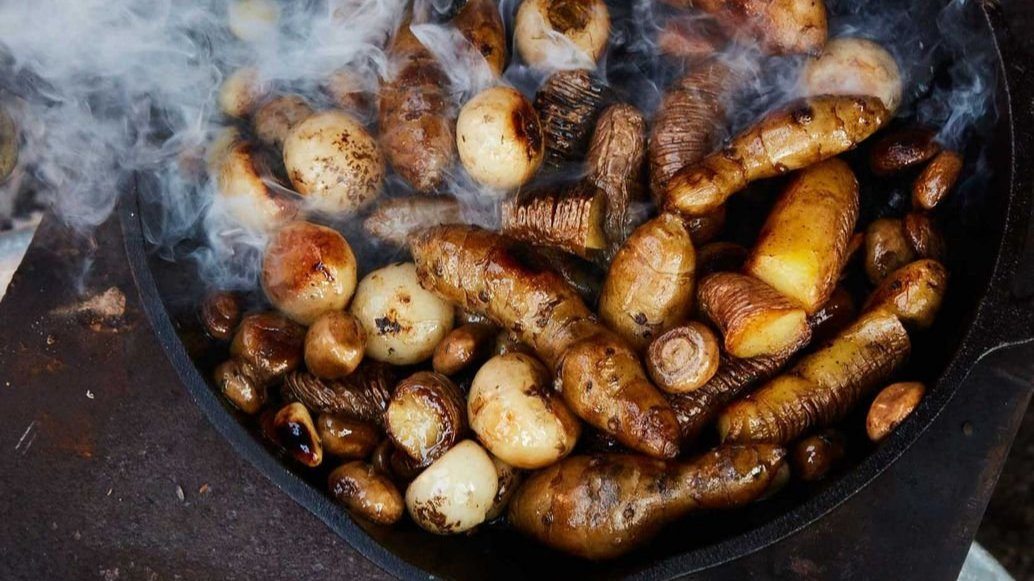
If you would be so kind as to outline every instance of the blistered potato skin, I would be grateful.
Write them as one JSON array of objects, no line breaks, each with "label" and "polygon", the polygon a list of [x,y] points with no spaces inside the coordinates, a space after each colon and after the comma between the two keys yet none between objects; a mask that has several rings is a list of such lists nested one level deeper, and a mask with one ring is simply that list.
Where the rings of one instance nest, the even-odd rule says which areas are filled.
[{"label": "blistered potato skin", "polygon": [[580,557],[597,560],[615,558],[649,541],[667,524],[695,510],[730,508],[741,506],[759,498],[779,484],[785,476],[785,451],[774,445],[720,447],[686,463],[669,463],[634,455],[606,454],[572,457],[530,476],[510,501],[509,522],[523,533],[549,546]]},{"label": "blistered potato skin", "polygon": [[615,256],[604,284],[600,299],[600,316],[607,325],[637,350],[643,350],[653,338],[686,319],[691,311],[694,290],[695,250],[689,233],[680,217],[665,213],[637,228]]},{"label": "blistered potato skin", "polygon": [[[626,445],[653,456],[672,457],[678,452],[678,423],[663,398],[647,379],[640,362],[629,346],[609,333],[595,318],[576,293],[560,276],[536,263],[526,261],[508,238],[475,227],[443,226],[426,230],[412,239],[410,246],[422,285],[456,305],[481,313],[531,347],[548,366],[555,369],[563,356],[579,341],[585,340],[575,357],[568,357],[570,375],[560,381],[560,389],[572,410],[589,423],[619,438]],[[593,380],[602,388],[585,391],[583,380]],[[618,381],[612,381],[610,369],[618,370]]]},{"label": "blistered potato skin", "polygon": [[732,139],[728,146],[679,171],[668,183],[665,196],[669,208],[691,216],[704,214],[714,210],[751,181],[779,175],[817,163],[853,148],[880,128],[890,115],[878,97],[840,96],[819,96],[798,100],[766,115],[754,125]]},{"label": "blistered potato skin", "polygon": [[467,0],[460,12],[453,18],[452,22],[466,39],[472,44],[485,59],[491,69],[496,76],[502,75],[508,61],[508,48],[504,25],[498,8],[494,0]]},{"label": "blistered potato skin", "polygon": [[802,305],[809,314],[820,308],[832,293],[845,264],[847,247],[858,217],[859,207],[858,182],[846,162],[834,158],[803,170],[780,197],[770,214],[744,267],[744,272],[757,278]]},{"label": "blistered potato skin", "polygon": [[406,17],[397,32],[389,52],[393,72],[382,86],[379,107],[380,140],[386,156],[398,174],[419,192],[426,193],[439,189],[456,158],[455,147],[453,107],[447,92],[449,84],[447,77],[434,57],[410,30],[410,19]]},{"label": "blistered potato skin", "polygon": [[895,314],[880,310],[867,313],[823,348],[803,358],[788,372],[777,377],[745,398],[734,403],[724,410],[718,420],[719,433],[725,442],[761,442],[788,443],[813,428],[827,426],[843,417],[871,390],[882,383],[902,366],[910,351],[911,344],[906,330]]},{"label": "blistered potato skin", "polygon": [[927,328],[933,323],[943,301],[944,295],[947,289],[948,273],[942,264],[933,260],[925,259],[910,263],[890,274],[869,297],[864,308],[865,311],[885,310],[892,312],[905,324],[922,329]]}]

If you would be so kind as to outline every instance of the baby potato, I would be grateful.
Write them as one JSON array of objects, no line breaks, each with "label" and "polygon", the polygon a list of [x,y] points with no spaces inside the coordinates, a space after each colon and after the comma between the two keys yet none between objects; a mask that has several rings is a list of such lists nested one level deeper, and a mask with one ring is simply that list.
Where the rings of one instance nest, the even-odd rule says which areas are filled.
[{"label": "baby potato", "polygon": [[604,0],[524,0],[516,14],[514,33],[516,48],[525,62],[534,68],[545,69],[570,68],[573,64],[583,68],[594,68],[606,49],[610,30],[610,15]]},{"label": "baby potato", "polygon": [[501,190],[511,190],[529,181],[540,167],[544,157],[544,136],[538,115],[528,100],[518,91],[512,88],[499,86],[487,89],[478,94],[464,105],[457,120],[457,148],[462,164],[472,178],[479,183]]},{"label": "baby potato", "polygon": [[319,416],[316,423],[317,431],[324,450],[327,454],[346,459],[363,459],[368,457],[382,440],[381,432],[374,425],[347,416],[323,413]]},{"label": "baby potato", "polygon": [[867,435],[874,442],[879,442],[887,436],[916,409],[925,393],[925,386],[918,382],[900,382],[888,386],[880,391],[872,403],[867,415],[866,424]]},{"label": "baby potato", "polygon": [[552,388],[550,375],[544,366],[531,356],[519,353],[512,353],[494,357],[484,364],[474,378],[468,400],[467,409],[471,427],[485,447],[501,460],[518,468],[535,469],[547,466],[564,457],[572,451],[581,431],[580,423]]},{"label": "baby potato", "polygon": [[243,366],[243,371],[260,384],[266,385],[297,369],[301,365],[305,330],[303,328],[279,313],[266,312],[249,315],[242,320],[231,344],[230,352]]},{"label": "baby potato", "polygon": [[296,221],[279,230],[266,247],[262,263],[261,282],[266,295],[273,305],[292,319],[304,325],[310,325],[323,313],[342,310],[346,307],[356,288],[356,259],[346,239],[336,230],[305,221]]},{"label": "baby potato", "polygon": [[495,466],[489,454],[475,442],[466,439],[455,446],[418,476],[407,488],[405,496],[406,505],[411,518],[422,528],[433,533],[443,535],[460,533],[471,529],[486,520],[488,511],[492,508],[498,488],[498,478]]},{"label": "baby potato", "polygon": [[221,341],[230,341],[241,319],[242,299],[239,294],[225,291],[211,293],[205,297],[200,310],[199,316],[207,334],[214,339]]},{"label": "baby potato", "polygon": [[865,234],[865,269],[869,279],[874,284],[879,284],[887,275],[915,259],[915,253],[905,233],[902,221],[898,219],[882,218],[872,222],[868,227]]},{"label": "baby potato", "polygon": [[272,230],[297,216],[297,205],[290,199],[276,194],[268,184],[261,161],[250,144],[235,140],[235,134],[226,133],[226,142],[219,143],[212,153],[213,171],[215,175],[219,203],[236,222],[248,230],[263,232]]},{"label": "baby potato", "polygon": [[258,42],[276,33],[280,14],[279,4],[274,0],[236,0],[228,6],[228,26],[233,35],[246,42]]},{"label": "baby potato", "polygon": [[292,128],[308,117],[313,114],[313,109],[304,98],[298,95],[282,95],[267,101],[258,108],[253,116],[252,123],[255,134],[263,144],[281,149],[286,138]]},{"label": "baby potato", "polygon": [[493,456],[492,459],[495,466],[498,478],[498,488],[492,506],[488,511],[486,520],[490,521],[502,515],[508,505],[510,500],[524,479],[524,472],[504,462],[498,458]]},{"label": "baby potato", "polygon": [[449,376],[455,375],[465,370],[474,364],[487,358],[493,351],[498,330],[494,325],[482,323],[468,323],[454,329],[437,345],[432,360],[432,366],[436,372]]},{"label": "baby potato", "polygon": [[332,311],[324,314],[317,319],[308,330],[305,342],[305,359],[308,370],[316,376],[327,379],[337,379],[351,374],[359,365],[365,352],[366,336],[364,328],[351,314],[340,311]]},{"label": "baby potato", "polygon": [[437,373],[417,372],[400,383],[396,388],[384,416],[387,433],[397,449],[415,461],[417,467],[426,466],[443,455],[446,451],[462,438],[467,430],[467,418],[464,408],[464,397],[458,386],[446,377]]},{"label": "baby potato", "polygon": [[846,450],[846,444],[844,436],[839,432],[833,429],[828,429],[800,440],[795,444],[790,457],[795,474],[805,482],[812,482],[820,480],[828,474],[844,457]]},{"label": "baby potato", "polygon": [[944,266],[935,260],[923,259],[908,264],[888,275],[870,296],[864,308],[865,311],[886,310],[894,314],[906,325],[922,329],[927,328],[932,325],[942,303],[947,289],[948,273]]},{"label": "baby potato", "polygon": [[808,61],[804,68],[801,81],[803,97],[828,94],[845,95],[866,95],[879,97],[892,115],[901,104],[903,90],[900,70],[894,57],[879,44],[863,38],[841,37],[828,42],[819,56]]},{"label": "baby potato", "polygon": [[315,210],[337,215],[351,215],[371,202],[380,194],[385,172],[385,162],[377,142],[354,117],[338,111],[324,111],[310,116],[293,127],[284,141],[283,150],[284,165],[295,190],[304,197]]},{"label": "baby potato", "polygon": [[408,365],[418,363],[431,357],[437,345],[452,329],[454,313],[453,307],[434,294],[422,288],[417,279],[416,269],[414,263],[399,263],[384,267],[369,274],[360,282],[350,310],[363,326],[367,335],[366,355],[376,360],[395,365]]},{"label": "baby potato", "polygon": [[266,391],[264,386],[255,381],[246,371],[245,367],[236,359],[231,359],[217,366],[214,372],[214,381],[226,398],[237,408],[246,414],[253,415],[260,411],[266,400]]},{"label": "baby potato", "polygon": [[219,91],[218,100],[221,111],[230,117],[239,118],[247,117],[255,108],[265,89],[257,69],[250,67],[245,67],[235,71],[224,79]]},{"label": "baby potato", "polygon": [[354,461],[341,466],[331,473],[328,480],[328,485],[331,495],[351,512],[378,524],[389,525],[401,519],[404,508],[402,496],[396,487],[387,476],[370,465],[360,461]]},{"label": "baby potato", "polygon": [[301,403],[295,402],[282,407],[273,417],[270,430],[275,442],[291,455],[298,462],[308,467],[312,468],[320,465],[323,458],[323,448],[318,434],[307,409]]}]

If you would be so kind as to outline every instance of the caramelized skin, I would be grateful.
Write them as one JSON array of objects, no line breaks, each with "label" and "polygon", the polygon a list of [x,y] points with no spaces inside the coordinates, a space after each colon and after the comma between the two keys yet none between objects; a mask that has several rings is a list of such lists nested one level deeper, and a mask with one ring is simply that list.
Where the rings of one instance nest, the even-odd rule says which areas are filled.
[{"label": "caramelized skin", "polygon": [[571,457],[533,475],[518,490],[510,503],[509,522],[522,532],[549,546],[584,558],[605,559],[617,557],[649,541],[665,525],[695,510],[731,508],[752,502],[779,485],[786,475],[783,449],[768,445],[721,447],[686,463],[668,463],[635,455],[605,454]]},{"label": "caramelized skin", "polygon": [[776,176],[817,163],[853,148],[878,130],[888,118],[888,112],[879,98],[866,96],[830,96],[826,95],[797,100],[785,107],[768,114],[757,123],[732,139],[727,147],[704,158],[699,162],[681,169],[669,182],[666,189],[666,203],[672,209],[691,216],[712,212],[733,194],[755,180]]},{"label": "caramelized skin", "polygon": [[625,445],[653,456],[672,457],[678,452],[678,424],[668,404],[647,379],[638,358],[628,345],[612,335],[599,323],[574,290],[556,273],[523,258],[510,239],[475,227],[441,226],[427,230],[413,237],[410,246],[421,282],[425,287],[460,307],[483,314],[533,348],[542,360],[554,369],[562,367],[567,373],[558,370],[560,390],[573,411],[587,422],[615,436]]},{"label": "caramelized skin", "polygon": [[403,247],[409,235],[424,228],[441,224],[463,223],[461,206],[457,200],[450,196],[426,196],[418,195],[400,198],[395,198],[381,202],[377,206],[363,222],[363,227],[366,232],[379,240]]},{"label": "caramelized skin", "polygon": [[642,196],[642,184],[646,144],[646,121],[641,112],[632,105],[618,104],[610,107],[603,112],[597,122],[587,154],[588,178],[604,195],[606,210],[604,229],[609,243],[613,247],[625,241],[630,230],[629,204]]},{"label": "caramelized skin", "polygon": [[788,443],[813,428],[826,426],[843,417],[869,392],[898,370],[910,352],[910,340],[898,317],[890,312],[880,310],[866,314],[822,349],[805,357],[787,373],[776,378],[745,398],[727,407],[718,421],[719,433],[726,442],[759,442]]},{"label": "caramelized skin", "polygon": [[595,123],[609,96],[607,84],[592,72],[584,70],[564,70],[552,74],[537,92],[533,106],[539,115],[546,140],[546,163],[555,166],[581,159],[585,152]]},{"label": "caramelized skin", "polygon": [[431,53],[423,46],[410,29],[410,19],[406,18],[397,32],[390,51],[393,73],[381,88],[379,119],[382,147],[395,170],[419,192],[429,192],[438,189],[456,158],[453,111],[448,95],[448,79]]},{"label": "caramelized skin", "polygon": [[452,22],[466,39],[482,54],[491,69],[497,76],[503,74],[508,58],[508,52],[504,25],[498,8],[493,0],[467,0]]},{"label": "caramelized skin", "polygon": [[887,134],[875,141],[870,150],[870,167],[875,174],[884,176],[890,175],[929,160],[939,153],[942,148],[936,141],[936,132],[930,129],[922,127],[907,127]]},{"label": "caramelized skin", "polygon": [[827,13],[824,1],[820,0],[662,0],[667,4],[683,8],[694,8],[711,15],[728,34],[756,42],[761,49],[770,54],[815,54],[825,45],[828,35]]}]

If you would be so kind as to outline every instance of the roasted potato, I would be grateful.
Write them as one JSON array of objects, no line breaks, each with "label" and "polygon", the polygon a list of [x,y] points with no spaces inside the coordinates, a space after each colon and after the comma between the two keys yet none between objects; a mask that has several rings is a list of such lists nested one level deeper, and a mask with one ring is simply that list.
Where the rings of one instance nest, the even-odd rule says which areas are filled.
[{"label": "roasted potato", "polygon": [[864,307],[865,311],[885,310],[894,314],[907,325],[922,329],[931,326],[942,303],[947,287],[948,272],[938,261],[924,259],[907,264],[886,277],[870,296]]},{"label": "roasted potato", "polygon": [[237,408],[246,414],[253,415],[261,410],[267,399],[267,392],[264,384],[251,377],[246,368],[238,359],[231,359],[216,367],[213,375],[215,384],[219,387],[222,394]]},{"label": "roasted potato", "polygon": [[276,34],[280,16],[280,6],[275,0],[235,0],[228,5],[228,26],[233,35],[246,42],[257,42],[267,39]]},{"label": "roasted potato", "polygon": [[309,222],[297,221],[281,228],[270,241],[265,250],[262,263],[261,280],[263,290],[272,304],[289,317],[304,325],[312,324],[321,314],[346,308],[356,288],[356,259],[346,239],[335,230]]},{"label": "roasted potato", "polygon": [[486,521],[490,521],[495,519],[502,515],[506,510],[514,494],[523,481],[524,476],[524,472],[507,464],[496,457],[491,457],[495,466],[498,478],[498,488],[493,503],[486,516]]},{"label": "roasted potato", "polygon": [[857,318],[857,311],[854,299],[850,293],[843,287],[838,286],[827,301],[815,312],[808,316],[808,323],[812,330],[812,342],[816,344],[823,344],[838,333]]},{"label": "roasted potato", "polygon": [[508,58],[508,49],[506,33],[499,9],[494,0],[466,0],[458,13],[453,17],[452,22],[460,32],[483,57],[492,71],[497,76],[501,76],[505,70]]},{"label": "roasted potato", "polygon": [[751,358],[766,355],[776,355],[797,349],[809,341],[810,335],[806,311],[763,282],[752,277],[734,273],[715,273],[701,280],[698,296],[702,313],[717,326],[723,337],[725,350],[734,357]]},{"label": "roasted potato", "polygon": [[404,246],[409,235],[421,229],[442,224],[463,224],[462,209],[458,201],[450,196],[418,196],[395,198],[381,202],[377,206],[363,222],[364,230],[378,240],[399,246]]},{"label": "roasted potato", "polygon": [[929,214],[915,211],[906,214],[902,221],[902,227],[906,238],[916,257],[921,259],[926,258],[943,261],[946,253],[946,242],[939,228]]},{"label": "roasted potato", "polygon": [[658,387],[670,393],[685,393],[702,387],[715,375],[719,366],[721,348],[717,338],[709,328],[698,322],[694,321],[668,330],[650,343],[645,359],[650,376]]},{"label": "roasted potato", "polygon": [[318,211],[340,216],[353,214],[369,204],[380,195],[385,172],[385,163],[377,143],[354,117],[338,111],[324,111],[310,116],[293,127],[284,141],[283,150],[284,165],[295,190],[304,197],[309,205]]},{"label": "roasted potato", "polygon": [[440,296],[466,309],[482,313],[531,347],[550,368],[564,368],[558,373],[560,390],[572,411],[591,424],[613,435],[630,448],[658,457],[673,457],[678,451],[678,423],[661,394],[649,383],[635,353],[622,341],[604,329],[570,286],[558,275],[536,262],[528,262],[506,237],[473,227],[442,226],[423,231],[412,238],[410,245],[422,284]]},{"label": "roasted potato", "polygon": [[565,162],[580,161],[585,154],[597,119],[611,96],[606,82],[592,71],[584,70],[563,70],[554,73],[548,77],[536,93],[534,105],[542,125],[545,141],[546,163],[552,166],[562,166]]},{"label": "roasted potato", "polygon": [[827,12],[824,1],[808,0],[738,0],[731,2],[724,0],[661,0],[666,4],[682,8],[694,8],[712,16],[729,36],[755,42],[763,52],[779,55],[792,54],[815,54],[825,45],[828,34]]},{"label": "roasted potato", "polygon": [[880,98],[891,116],[895,113],[901,104],[903,91],[901,74],[896,60],[882,45],[867,39],[854,37],[842,37],[828,41],[818,56],[810,59],[803,69],[801,80],[801,92],[802,96],[833,95],[868,95]]},{"label": "roasted potato", "polygon": [[614,257],[600,296],[600,316],[605,323],[636,350],[643,351],[652,339],[686,319],[691,312],[694,292],[695,250],[689,233],[680,217],[665,213],[637,228]]},{"label": "roasted potato", "polygon": [[538,469],[549,465],[568,455],[573,450],[581,431],[581,424],[552,388],[550,374],[543,365],[529,355],[512,353],[494,357],[483,365],[473,380],[467,406],[470,425],[481,443],[495,456],[511,466],[526,469]]},{"label": "roasted potato", "polygon": [[921,173],[914,183],[912,199],[914,207],[918,209],[931,210],[941,202],[953,188],[961,173],[964,161],[961,155],[955,151],[947,150],[937,154]]},{"label": "roasted potato", "polygon": [[363,459],[368,458],[383,438],[381,432],[375,425],[343,415],[327,414],[321,414],[316,421],[317,432],[325,453],[342,459]]},{"label": "roasted potato", "polygon": [[305,342],[305,360],[307,369],[315,375],[325,379],[337,379],[351,374],[359,365],[364,355],[366,344],[366,333],[361,324],[351,315],[342,311],[330,311],[317,318],[307,331]]},{"label": "roasted potato", "polygon": [[391,366],[373,361],[365,361],[356,371],[344,378],[337,380],[323,380],[308,372],[299,371],[288,374],[281,388],[282,397],[288,401],[299,401],[308,408],[316,412],[346,416],[379,426],[383,426],[383,415],[388,406],[397,379]]},{"label": "roasted potato", "polygon": [[220,88],[218,96],[218,101],[220,109],[224,114],[234,118],[244,118],[251,114],[267,89],[257,69],[250,67],[245,67],[236,70],[224,79]]},{"label": "roasted potato", "polygon": [[733,91],[738,84],[737,78],[730,67],[718,61],[708,61],[695,66],[669,88],[654,118],[648,141],[648,156],[651,192],[655,201],[662,202],[669,180],[682,168],[698,162],[718,145],[723,133],[727,95]]},{"label": "roasted potato", "polygon": [[396,487],[384,474],[379,472],[372,466],[360,461],[355,461],[343,465],[334,470],[328,478],[328,487],[335,500],[343,505],[353,514],[382,525],[390,525],[401,519],[405,506],[401,495]]},{"label": "roasted potato", "polygon": [[402,381],[396,388],[385,414],[385,429],[397,449],[405,453],[420,466],[426,466],[440,457],[463,437],[467,430],[467,416],[463,393],[451,380],[440,374],[425,371],[417,373]]},{"label": "roasted potato", "polygon": [[910,126],[890,132],[876,140],[870,150],[870,167],[875,174],[884,176],[891,175],[930,160],[941,151],[941,146],[936,140],[936,132],[928,128],[916,126]]},{"label": "roasted potato", "polygon": [[881,218],[870,223],[865,234],[865,270],[870,281],[874,284],[879,284],[887,275],[915,259],[915,253],[905,234],[902,221],[898,219],[888,218]]},{"label": "roasted potato", "polygon": [[502,232],[530,244],[558,248],[586,258],[607,247],[607,237],[604,231],[604,217],[607,211],[605,193],[589,181],[579,181],[558,191],[551,188],[540,190],[526,190],[511,197],[502,204],[501,215]]},{"label": "roasted potato", "polygon": [[252,119],[252,124],[254,132],[259,141],[266,145],[280,150],[292,128],[313,114],[314,110],[304,98],[298,95],[281,95],[265,101],[255,112]]},{"label": "roasted potato", "polygon": [[245,373],[262,385],[267,385],[279,379],[298,368],[302,364],[305,328],[278,313],[266,312],[248,315],[241,321],[230,347],[230,354],[239,360]]},{"label": "roasted potato", "polygon": [[432,293],[423,289],[417,279],[417,272],[413,263],[398,263],[373,271],[361,280],[350,309],[365,329],[367,337],[366,355],[376,360],[395,365],[408,365],[418,363],[431,357],[436,346],[452,330],[454,310],[451,306]]},{"label": "roasted potato", "polygon": [[764,496],[782,485],[788,476],[783,449],[767,445],[721,447],[685,463],[669,463],[632,455],[605,454],[572,457],[531,475],[510,502],[509,522],[518,530],[553,548],[581,557],[595,560],[615,558],[650,541],[663,526],[695,510],[730,508],[744,505]]},{"label": "roasted potato", "polygon": [[858,182],[846,162],[834,158],[808,168],[800,172],[782,195],[769,215],[745,264],[744,271],[800,304],[810,314],[819,309],[831,296],[846,262],[846,253],[859,213]]},{"label": "roasted potato", "polygon": [[879,129],[890,117],[880,98],[863,96],[819,96],[795,101],[766,115],[754,125],[732,139],[728,146],[679,171],[667,184],[665,199],[669,208],[691,216],[704,214],[713,211],[735,193],[754,180],[775,176],[828,159],[855,147]]},{"label": "roasted potato", "polygon": [[880,391],[872,403],[866,419],[866,430],[869,437],[873,442],[881,441],[912,413],[919,404],[925,393],[925,387],[922,383],[914,382],[894,383]]},{"label": "roasted potato", "polygon": [[436,372],[444,375],[451,376],[470,368],[473,364],[486,360],[493,351],[498,330],[494,325],[481,323],[463,324],[455,328],[436,346],[432,359],[432,366]]},{"label": "roasted potato", "polygon": [[482,447],[469,439],[457,444],[418,476],[406,490],[405,499],[408,512],[415,523],[429,532],[444,535],[464,532],[484,522],[494,503],[499,484],[496,469],[491,457]]},{"label": "roasted potato", "polygon": [[531,260],[541,260],[543,264],[561,276],[565,282],[573,288],[587,305],[591,307],[597,305],[606,274],[598,265],[555,247],[537,246],[530,249]]},{"label": "roasted potato", "polygon": [[298,462],[310,468],[318,466],[322,463],[323,453],[322,444],[311,417],[307,409],[301,403],[296,402],[285,405],[273,417],[271,425],[271,434],[276,444],[280,446]]},{"label": "roasted potato", "polygon": [[643,175],[646,150],[646,121],[641,112],[632,105],[618,104],[605,109],[596,122],[586,158],[587,180],[602,192],[605,206],[604,229],[608,243],[615,248],[624,242],[631,231],[631,217],[629,210],[630,203],[643,197]]},{"label": "roasted potato", "polygon": [[279,194],[267,182],[270,176],[267,166],[251,145],[245,142],[235,140],[233,134],[227,134],[228,139],[223,152],[213,152],[213,170],[216,177],[218,202],[237,223],[249,230],[262,232],[271,231],[293,219],[298,213],[298,205],[294,199]]},{"label": "roasted potato", "polygon": [[830,429],[802,439],[795,444],[790,457],[794,472],[803,481],[810,482],[821,480],[844,459],[846,451],[846,443],[842,434],[836,430]]},{"label": "roasted potato", "polygon": [[517,90],[507,87],[497,86],[482,91],[463,106],[456,123],[457,147],[462,164],[472,178],[481,184],[503,191],[511,190],[529,181],[535,174],[542,162],[544,154],[544,138],[538,115],[524,96]]},{"label": "roasted potato", "polygon": [[514,40],[516,49],[524,61],[532,67],[543,69],[571,68],[575,66],[588,69],[593,68],[606,50],[610,32],[610,21],[609,12],[604,0],[522,0],[515,18],[514,29]]},{"label": "roasted potato", "polygon": [[895,314],[881,310],[868,312],[821,349],[803,358],[788,372],[775,378],[745,398],[732,404],[722,412],[718,420],[719,434],[724,442],[764,442],[787,443],[814,428],[825,427],[843,417],[875,387],[882,383],[901,367],[910,352],[910,340],[904,327]]},{"label": "roasted potato", "polygon": [[380,90],[378,122],[380,130],[380,141],[387,159],[398,174],[419,192],[429,193],[440,189],[453,166],[456,156],[453,103],[450,98],[448,77],[435,58],[410,30],[411,18],[403,19],[389,50],[390,60],[389,70]]},{"label": "roasted potato", "polygon": [[203,326],[207,334],[214,339],[221,341],[229,341],[232,337],[241,319],[242,313],[242,298],[238,293],[222,291],[208,294],[203,300],[199,315]]}]

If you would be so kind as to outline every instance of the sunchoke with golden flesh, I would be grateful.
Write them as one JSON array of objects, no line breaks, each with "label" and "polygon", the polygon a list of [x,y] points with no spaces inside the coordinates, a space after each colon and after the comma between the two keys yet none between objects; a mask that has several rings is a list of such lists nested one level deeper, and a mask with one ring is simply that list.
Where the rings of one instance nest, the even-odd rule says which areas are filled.
[{"label": "sunchoke with golden flesh", "polygon": [[484,314],[532,348],[548,366],[558,370],[558,386],[569,407],[585,421],[615,436],[625,445],[652,456],[673,457],[678,451],[678,424],[668,404],[648,379],[636,355],[627,344],[605,330],[574,291],[560,276],[538,264],[529,264],[506,237],[473,227],[444,226],[426,230],[413,238],[410,245],[422,284],[431,291],[461,307]]},{"label": "sunchoke with golden flesh", "polygon": [[766,115],[754,125],[732,139],[728,146],[679,171],[668,183],[666,190],[666,203],[669,208],[691,216],[704,214],[713,211],[735,193],[753,181],[783,174],[830,158],[855,147],[881,127],[889,116],[881,100],[876,97],[842,96],[820,96],[798,100]]},{"label": "sunchoke with golden flesh", "polygon": [[557,247],[586,258],[596,251],[603,250],[607,245],[607,238],[604,232],[604,216],[606,212],[606,202],[604,192],[588,181],[582,180],[559,191],[551,189],[521,192],[504,202],[502,206],[502,231],[508,235],[531,244]]},{"label": "sunchoke with golden flesh", "polygon": [[689,233],[679,216],[665,213],[637,228],[613,258],[600,298],[600,316],[607,325],[638,351],[643,350],[653,338],[686,319],[690,314],[693,302],[695,263],[695,250]]},{"label": "sunchoke with golden flesh", "polygon": [[750,276],[733,273],[715,273],[701,280],[698,296],[702,313],[717,326],[723,337],[725,349],[731,355],[741,358],[749,358],[767,355],[776,355],[797,349],[809,341],[810,331],[805,310],[765,283]]},{"label": "sunchoke with golden flesh", "polygon": [[784,449],[763,445],[721,447],[687,462],[671,463],[632,455],[604,454],[571,457],[530,476],[511,500],[508,521],[520,531],[551,547],[583,558],[606,559],[618,557],[648,542],[667,524],[695,510],[732,508],[750,503],[778,489],[788,478]]},{"label": "sunchoke with golden flesh", "polygon": [[788,372],[777,377],[743,399],[734,403],[724,410],[718,420],[719,434],[725,442],[762,442],[787,443],[814,428],[827,426],[843,417],[874,388],[886,380],[902,366],[910,351],[910,341],[904,326],[895,314],[882,310],[868,312],[821,349],[803,358]]}]

